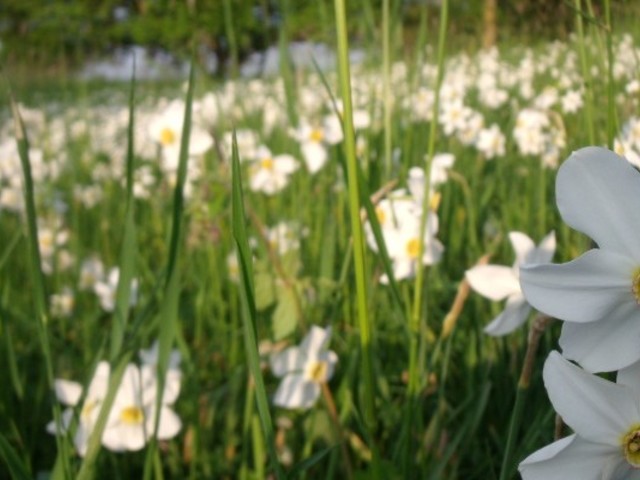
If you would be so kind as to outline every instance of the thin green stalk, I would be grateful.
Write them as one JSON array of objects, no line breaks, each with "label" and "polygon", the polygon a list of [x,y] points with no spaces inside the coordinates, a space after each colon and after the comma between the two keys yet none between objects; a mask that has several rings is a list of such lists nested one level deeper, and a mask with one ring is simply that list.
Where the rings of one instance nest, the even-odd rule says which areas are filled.
[{"label": "thin green stalk", "polygon": [[[437,121],[439,108],[440,90],[444,74],[444,58],[446,39],[446,33],[448,17],[448,0],[443,0],[441,5],[437,60],[437,76],[434,88],[435,92],[432,121],[430,122],[429,139],[425,169],[424,195],[420,228],[419,238],[424,240],[429,209],[431,186],[431,164],[435,151],[435,146],[437,134]],[[410,400],[416,398],[420,388],[420,367],[418,361],[418,351],[422,340],[420,322],[424,304],[423,298],[425,279],[425,270],[421,264],[424,250],[424,242],[420,240],[416,260],[420,263],[416,269],[415,287],[412,312],[409,323],[409,378],[407,388],[407,394]],[[405,446],[405,457],[404,468],[408,467],[408,446],[414,424],[412,419],[414,408],[406,408],[405,413],[405,423],[407,427],[404,431],[404,437],[402,441]],[[426,320],[427,313],[425,309],[424,314]]]},{"label": "thin green stalk", "polygon": [[232,159],[232,212],[233,235],[235,240],[241,279],[240,290],[244,336],[247,359],[255,387],[255,397],[271,463],[275,476],[279,479],[285,476],[278,459],[275,442],[275,436],[264,381],[260,367],[260,357],[258,349],[255,319],[256,318],[252,259],[246,229],[246,220],[244,204],[242,194],[242,184],[237,142],[234,132],[233,138]]},{"label": "thin green stalk", "polygon": [[231,0],[223,0],[224,21],[226,38],[229,44],[231,64],[231,76],[236,77],[238,73],[239,58],[238,47],[233,20],[233,16],[231,4]]},{"label": "thin green stalk", "polygon": [[595,134],[595,130],[593,118],[593,96],[592,85],[586,52],[583,22],[583,18],[581,0],[575,0],[576,20],[576,27],[578,39],[578,44],[581,66],[585,92],[585,120],[589,137],[589,141],[590,145],[596,145]]},{"label": "thin green stalk", "polygon": [[[371,334],[371,326],[368,311],[364,241],[360,215],[360,189],[359,185],[352,111],[350,80],[349,51],[344,0],[335,0],[335,7],[338,53],[338,71],[343,108],[344,148],[347,166],[349,206],[352,230],[354,264],[356,284],[357,313],[360,341],[362,352],[362,361],[364,392],[364,409],[363,416],[365,425],[372,440],[376,421],[375,402],[375,392],[373,376],[373,358]],[[372,457],[373,465],[372,472],[375,477],[379,475],[377,449],[372,445]]]},{"label": "thin green stalk", "polygon": [[391,121],[392,107],[391,82],[391,63],[390,40],[391,33],[390,30],[390,0],[383,0],[382,7],[382,43],[383,65],[383,86],[384,128],[384,148],[385,170],[386,175],[390,175],[392,167],[391,163],[392,159],[392,125]]},{"label": "thin green stalk", "polygon": [[615,137],[617,128],[617,120],[616,116],[613,68],[614,59],[613,52],[613,47],[611,15],[611,11],[610,0],[605,0],[605,17],[606,25],[605,29],[607,52],[607,144],[609,149],[613,150]]}]

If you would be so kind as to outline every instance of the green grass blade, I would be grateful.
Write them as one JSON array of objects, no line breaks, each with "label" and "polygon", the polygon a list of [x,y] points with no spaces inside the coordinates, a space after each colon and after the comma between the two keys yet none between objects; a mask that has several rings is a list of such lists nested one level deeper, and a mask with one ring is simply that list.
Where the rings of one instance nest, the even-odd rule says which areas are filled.
[{"label": "green grass blade", "polygon": [[25,465],[15,450],[1,432],[0,434],[0,456],[6,465],[12,479],[17,480],[28,480],[34,477],[29,472],[28,465]]},{"label": "green grass blade", "polygon": [[241,281],[240,286],[243,327],[246,353],[250,371],[255,385],[255,397],[272,467],[277,478],[284,478],[284,473],[278,460],[273,427],[265,386],[260,367],[260,358],[258,349],[255,320],[256,316],[254,294],[252,258],[246,228],[246,221],[242,191],[242,183],[236,138],[234,133],[233,137],[232,160],[232,226],[238,260]]}]

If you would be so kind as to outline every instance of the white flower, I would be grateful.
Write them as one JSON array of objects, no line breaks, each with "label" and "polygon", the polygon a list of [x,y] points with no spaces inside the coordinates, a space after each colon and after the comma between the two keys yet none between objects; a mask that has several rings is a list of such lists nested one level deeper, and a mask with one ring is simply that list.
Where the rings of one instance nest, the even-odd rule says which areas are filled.
[{"label": "white flower", "polygon": [[520,266],[549,262],[554,254],[556,245],[555,236],[553,230],[541,241],[540,246],[536,248],[534,242],[526,234],[519,232],[510,232],[509,237],[516,255],[516,259],[512,267],[493,265],[477,265],[466,272],[466,278],[472,288],[483,296],[494,301],[500,301],[507,298],[505,310],[484,328],[485,333],[495,336],[508,334],[525,322],[531,309],[522,292],[519,281]]},{"label": "white flower", "polygon": [[[119,277],[119,267],[113,267],[110,271],[107,277],[96,282],[93,287],[94,291],[98,297],[101,307],[108,312],[112,312],[115,307],[116,296]],[[138,282],[137,279],[132,279],[131,285],[130,306],[136,305],[137,299]]]},{"label": "white flower", "polygon": [[[135,364],[129,364],[126,369],[112,406],[102,438],[102,444],[111,451],[133,451],[142,449],[149,438],[154,435],[156,397],[154,389],[146,389],[140,369]],[[158,429],[155,435],[158,439],[163,440],[171,438],[179,432],[182,425],[180,419],[170,407],[163,400],[160,412]]]},{"label": "white flower", "polygon": [[[90,437],[99,413],[102,403],[107,393],[110,371],[109,363],[103,361],[99,363],[87,391],[84,401],[78,415],[78,421],[73,441],[77,451],[81,456],[85,455]],[[56,396],[61,403],[70,407],[76,407],[82,395],[82,386],[78,383],[62,379],[56,379],[54,384]],[[62,412],[62,423],[60,430],[54,420],[47,425],[47,432],[54,434],[63,434],[68,431],[74,416],[74,408],[68,408]]]},{"label": "white flower", "polygon": [[590,374],[565,360],[558,352],[552,352],[545,363],[543,374],[545,385],[554,408],[567,424],[574,430],[575,434],[550,444],[526,458],[518,467],[524,480],[553,480],[576,479],[584,480],[619,479],[640,480],[640,363],[619,371],[617,384]]},{"label": "white flower", "polygon": [[564,356],[581,364],[586,370],[594,372],[618,370],[640,360],[638,341],[640,334],[640,252],[637,244],[640,233],[640,217],[636,208],[640,203],[640,173],[624,159],[604,148],[589,147],[576,152],[560,167],[556,182],[556,199],[561,216],[568,225],[591,237],[599,247],[590,250],[571,262],[558,265],[552,264],[521,268],[521,281],[524,294],[531,305],[540,311],[565,321],[559,342]]},{"label": "white flower", "polygon": [[298,169],[298,163],[292,155],[284,154],[274,156],[267,147],[262,146],[257,149],[255,159],[251,164],[249,168],[249,173],[250,177],[249,182],[250,189],[254,191],[260,191],[268,195],[271,195],[281,190],[288,184],[290,175]]},{"label": "white flower", "polygon": [[321,384],[326,382],[332,377],[338,358],[335,352],[328,350],[328,345],[331,333],[331,327],[324,329],[313,325],[309,332],[300,345],[292,347],[272,356],[270,360],[271,369],[275,376],[283,378],[273,399],[275,405],[285,408],[294,409],[298,408],[307,409],[314,405],[321,392]]}]

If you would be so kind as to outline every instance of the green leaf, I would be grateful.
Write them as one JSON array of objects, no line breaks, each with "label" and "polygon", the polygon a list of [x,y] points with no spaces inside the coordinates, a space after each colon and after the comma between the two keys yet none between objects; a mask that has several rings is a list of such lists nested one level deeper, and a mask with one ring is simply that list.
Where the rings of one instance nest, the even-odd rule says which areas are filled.
[{"label": "green leaf", "polygon": [[15,480],[28,480],[33,477],[29,472],[28,466],[26,466],[17,453],[1,432],[0,434],[0,454],[10,474],[10,477]]},{"label": "green leaf", "polygon": [[283,287],[278,289],[278,303],[272,318],[272,324],[274,340],[278,341],[286,337],[295,331],[297,324],[297,309],[295,293],[291,288]]},{"label": "green leaf", "polygon": [[261,311],[271,306],[276,300],[276,294],[273,276],[270,273],[258,271],[255,275],[254,281],[255,283],[255,302],[256,310]]}]

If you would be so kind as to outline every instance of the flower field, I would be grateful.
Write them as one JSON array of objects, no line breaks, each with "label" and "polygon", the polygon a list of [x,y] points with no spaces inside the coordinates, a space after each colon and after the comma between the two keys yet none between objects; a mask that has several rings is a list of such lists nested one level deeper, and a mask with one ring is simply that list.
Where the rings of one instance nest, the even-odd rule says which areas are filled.
[{"label": "flower field", "polygon": [[640,479],[640,348],[640,257],[633,239],[640,231],[636,203],[640,195],[640,42],[630,33],[606,31],[597,24],[563,41],[446,54],[442,32],[436,48],[421,48],[416,57],[348,64],[346,38],[337,19],[337,68],[282,68],[278,76],[213,81],[195,67],[183,83],[152,84],[146,80],[34,95],[9,94],[0,116],[0,351],[4,385],[0,392],[0,478],[218,478],[475,479]]}]

